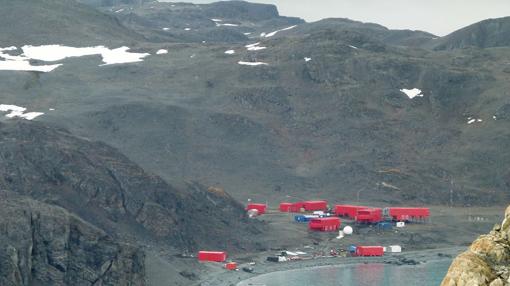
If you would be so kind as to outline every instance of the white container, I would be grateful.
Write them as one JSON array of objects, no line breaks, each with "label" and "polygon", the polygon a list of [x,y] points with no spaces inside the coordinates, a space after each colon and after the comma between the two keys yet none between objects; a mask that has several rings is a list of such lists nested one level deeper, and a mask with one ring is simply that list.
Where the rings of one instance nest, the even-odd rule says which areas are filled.
[{"label": "white container", "polygon": [[396,225],[397,228],[401,228],[405,227],[405,222],[397,222]]},{"label": "white container", "polygon": [[401,246],[397,245],[392,245],[390,246],[389,247],[389,252],[394,253],[401,253],[402,251],[402,250]]}]

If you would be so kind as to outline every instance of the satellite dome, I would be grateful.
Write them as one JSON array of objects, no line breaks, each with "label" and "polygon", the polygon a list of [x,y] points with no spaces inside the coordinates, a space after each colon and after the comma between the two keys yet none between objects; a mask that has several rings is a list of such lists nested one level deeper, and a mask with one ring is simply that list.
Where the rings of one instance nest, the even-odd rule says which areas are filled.
[{"label": "satellite dome", "polygon": [[248,216],[251,218],[255,217],[259,215],[259,211],[256,209],[249,209],[247,212]]},{"label": "satellite dome", "polygon": [[351,235],[353,232],[353,228],[350,226],[345,226],[343,230],[343,233],[347,235]]}]

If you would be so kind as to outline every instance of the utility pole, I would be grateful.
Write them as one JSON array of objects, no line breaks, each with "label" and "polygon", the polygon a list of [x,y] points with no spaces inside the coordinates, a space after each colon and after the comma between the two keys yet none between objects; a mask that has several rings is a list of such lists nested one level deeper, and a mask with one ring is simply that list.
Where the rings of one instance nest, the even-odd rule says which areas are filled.
[{"label": "utility pole", "polygon": [[453,183],[454,185],[453,180],[450,176],[450,207],[453,207]]}]

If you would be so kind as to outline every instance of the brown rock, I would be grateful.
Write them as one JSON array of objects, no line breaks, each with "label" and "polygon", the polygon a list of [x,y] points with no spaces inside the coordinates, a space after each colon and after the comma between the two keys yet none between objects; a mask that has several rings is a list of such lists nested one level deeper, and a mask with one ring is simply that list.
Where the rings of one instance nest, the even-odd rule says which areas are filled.
[{"label": "brown rock", "polygon": [[497,226],[487,235],[483,235],[473,242],[468,251],[461,254],[454,260],[447,273],[441,285],[444,286],[468,286],[472,285],[483,286],[509,286],[508,277],[510,270],[510,243],[508,239],[508,224],[510,212],[510,206],[505,210],[505,219],[502,224],[503,227]]}]

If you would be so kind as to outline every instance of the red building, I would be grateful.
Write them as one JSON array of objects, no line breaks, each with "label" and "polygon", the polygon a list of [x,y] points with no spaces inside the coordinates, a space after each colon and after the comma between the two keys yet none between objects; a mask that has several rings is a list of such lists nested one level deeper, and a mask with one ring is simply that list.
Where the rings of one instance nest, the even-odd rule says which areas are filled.
[{"label": "red building", "polygon": [[222,251],[199,251],[198,256],[198,260],[206,262],[206,261],[215,262],[222,262],[226,261],[227,257],[227,253]]},{"label": "red building", "polygon": [[325,217],[323,218],[314,218],[309,221],[309,228],[310,230],[321,231],[336,231],[340,228],[341,222],[339,218],[337,217]]},{"label": "red building", "polygon": [[286,202],[282,202],[281,204],[280,202],[279,208],[280,212],[291,212],[292,203]]},{"label": "red building", "polygon": [[324,200],[320,200],[316,201],[305,201],[301,203],[303,203],[303,207],[305,211],[324,211],[328,209],[328,202]]},{"label": "red building", "polygon": [[302,202],[295,202],[294,204],[293,202],[290,208],[291,212],[301,212],[305,210],[304,207],[304,203]]},{"label": "red building", "polygon": [[377,223],[382,221],[382,209],[380,208],[364,208],[366,209],[362,209],[358,210],[356,216],[355,221],[359,223]]},{"label": "red building", "polygon": [[327,201],[321,200],[317,201],[303,201],[291,203],[285,202],[280,203],[280,208],[279,208],[281,212],[292,212],[297,213],[307,211],[307,212],[316,211],[323,211],[327,210]]},{"label": "red building", "polygon": [[334,209],[335,215],[340,216],[346,217],[354,219],[356,217],[358,210],[363,209],[370,208],[365,206],[345,205],[335,205]]},{"label": "red building", "polygon": [[230,262],[225,264],[225,268],[228,270],[236,270],[237,268],[237,263],[235,262]]},{"label": "red building", "polygon": [[247,211],[252,209],[256,209],[257,210],[259,215],[266,213],[267,206],[266,204],[250,203],[246,206],[246,209]]},{"label": "red building", "polygon": [[408,221],[425,220],[429,218],[430,216],[430,212],[429,208],[425,208],[399,207],[390,207],[388,213],[392,220],[397,221]]},{"label": "red building", "polygon": [[356,249],[356,253],[355,251],[356,256],[383,256],[384,254],[384,248],[381,246],[357,246]]}]

